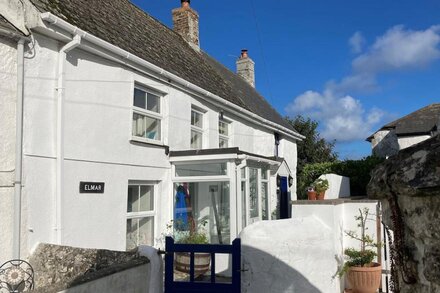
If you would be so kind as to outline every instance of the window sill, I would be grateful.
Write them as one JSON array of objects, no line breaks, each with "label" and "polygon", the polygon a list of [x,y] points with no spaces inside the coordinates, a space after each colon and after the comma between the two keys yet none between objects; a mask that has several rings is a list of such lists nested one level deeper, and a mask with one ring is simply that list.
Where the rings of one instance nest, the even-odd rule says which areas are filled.
[{"label": "window sill", "polygon": [[152,146],[156,146],[164,148],[168,151],[169,150],[169,146],[165,145],[162,141],[158,141],[147,139],[140,138],[136,137],[131,137],[130,142],[130,143],[139,145]]}]

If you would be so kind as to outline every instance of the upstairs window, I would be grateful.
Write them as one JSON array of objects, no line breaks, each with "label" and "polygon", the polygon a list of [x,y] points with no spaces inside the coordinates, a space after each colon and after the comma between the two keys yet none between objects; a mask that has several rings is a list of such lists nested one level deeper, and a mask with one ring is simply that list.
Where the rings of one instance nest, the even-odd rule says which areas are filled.
[{"label": "upstairs window", "polygon": [[156,141],[161,141],[161,122],[162,118],[161,111],[161,97],[141,88],[136,86],[134,89],[133,104],[132,136],[140,138],[147,140]]},{"label": "upstairs window", "polygon": [[191,141],[190,145],[191,149],[202,149],[203,143],[203,117],[204,113],[200,111],[193,108],[191,110]]},{"label": "upstairs window", "polygon": [[219,118],[219,148],[228,148],[229,146],[229,123],[225,120],[223,118]]}]

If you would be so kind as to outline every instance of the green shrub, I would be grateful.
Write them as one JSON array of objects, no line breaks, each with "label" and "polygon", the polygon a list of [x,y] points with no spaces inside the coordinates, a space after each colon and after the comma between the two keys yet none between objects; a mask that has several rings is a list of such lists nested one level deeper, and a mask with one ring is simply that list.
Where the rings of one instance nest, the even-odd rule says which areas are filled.
[{"label": "green shrub", "polygon": [[317,178],[323,174],[333,173],[342,176],[350,177],[350,190],[352,196],[362,195],[366,195],[366,187],[371,178],[370,172],[379,164],[384,160],[374,156],[369,156],[359,160],[350,160],[331,162],[309,164],[305,165],[301,172],[298,175],[297,191],[298,199],[306,199],[307,197],[306,191],[308,186],[310,186]]}]

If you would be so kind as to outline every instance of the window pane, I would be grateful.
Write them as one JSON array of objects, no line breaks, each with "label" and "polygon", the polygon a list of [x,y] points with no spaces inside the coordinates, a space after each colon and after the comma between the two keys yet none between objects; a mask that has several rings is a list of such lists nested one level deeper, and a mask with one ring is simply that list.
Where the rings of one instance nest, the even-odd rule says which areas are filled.
[{"label": "window pane", "polygon": [[268,195],[268,183],[266,182],[262,182],[261,185],[262,203],[262,218],[263,220],[267,220],[269,219],[268,200],[269,200]]},{"label": "window pane", "polygon": [[200,133],[195,131],[191,131],[191,149],[201,149],[202,147],[202,134]]},{"label": "window pane", "polygon": [[253,168],[249,168],[249,182],[250,186],[249,203],[250,216],[251,218],[255,218],[259,216],[258,195],[258,181],[257,183],[258,177],[258,173],[257,169]]},{"label": "window pane", "polygon": [[261,176],[263,180],[267,180],[268,179],[267,172],[268,170],[266,168],[262,168],[261,172]]},{"label": "window pane", "polygon": [[148,245],[152,246],[154,243],[154,217],[146,217],[144,218],[139,218],[127,219],[127,229],[126,246],[127,250],[133,249],[140,245]]},{"label": "window pane", "polygon": [[225,122],[220,120],[219,123],[219,134],[222,135],[228,136],[228,129],[229,124]]},{"label": "window pane", "polygon": [[227,163],[208,163],[206,164],[194,164],[176,165],[176,177],[195,176],[210,176],[227,175]]},{"label": "window pane", "polygon": [[159,140],[161,139],[160,134],[160,120],[136,113],[133,113],[133,118],[132,135],[135,136],[151,139],[155,140]]},{"label": "window pane", "polygon": [[228,140],[223,138],[219,138],[219,148],[227,148],[228,146]]},{"label": "window pane", "polygon": [[139,211],[138,207],[139,191],[139,186],[128,186],[128,195],[127,212],[137,212]]},{"label": "window pane", "polygon": [[246,170],[244,166],[241,170],[241,179],[245,179],[246,177]]},{"label": "window pane", "polygon": [[192,110],[191,113],[191,125],[201,128],[203,128],[203,122],[202,118],[203,118],[202,114],[198,112]]},{"label": "window pane", "polygon": [[147,110],[149,110],[155,112],[160,113],[160,97],[157,96],[153,94],[149,93],[148,92],[147,105]]},{"label": "window pane", "polygon": [[146,93],[143,91],[139,89],[135,88],[134,91],[134,99],[133,104],[134,106],[139,107],[145,109],[146,107]]},{"label": "window pane", "polygon": [[206,236],[211,244],[229,244],[231,240],[230,233],[230,201],[229,182],[197,182],[193,183],[180,183],[175,185],[174,212],[174,239],[177,241],[183,241],[190,235],[196,232]]},{"label": "window pane", "polygon": [[242,181],[241,184],[241,193],[242,211],[242,229],[246,227],[246,181]]},{"label": "window pane", "polygon": [[154,209],[154,187],[152,186],[146,186],[144,185],[140,187],[140,204],[139,211],[153,211]]},{"label": "window pane", "polygon": [[146,218],[142,218],[138,219],[139,223],[139,236],[138,245],[147,245],[152,246],[154,243],[154,218],[152,217],[144,217]]}]

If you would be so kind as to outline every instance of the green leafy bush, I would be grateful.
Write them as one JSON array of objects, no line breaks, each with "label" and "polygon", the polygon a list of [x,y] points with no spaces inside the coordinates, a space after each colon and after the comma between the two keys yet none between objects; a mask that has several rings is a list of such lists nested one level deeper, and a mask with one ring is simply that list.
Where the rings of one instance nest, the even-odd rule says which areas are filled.
[{"label": "green leafy bush", "polygon": [[306,199],[307,197],[306,190],[317,178],[323,174],[327,174],[332,173],[350,178],[350,190],[352,196],[361,195],[366,195],[366,187],[371,178],[370,172],[379,164],[384,160],[374,156],[369,156],[359,160],[349,160],[330,162],[310,164],[305,165],[298,175],[297,191],[298,199]]}]

